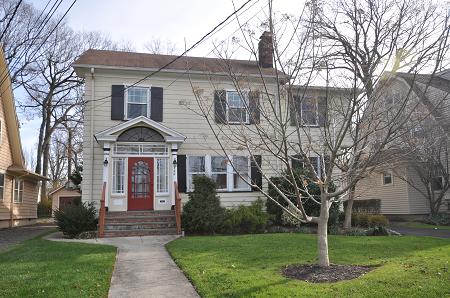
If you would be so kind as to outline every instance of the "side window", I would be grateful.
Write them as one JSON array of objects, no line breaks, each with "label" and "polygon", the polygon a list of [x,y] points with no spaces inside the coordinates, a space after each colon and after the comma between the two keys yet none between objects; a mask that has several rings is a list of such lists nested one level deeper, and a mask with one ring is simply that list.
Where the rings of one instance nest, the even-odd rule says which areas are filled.
[{"label": "side window", "polygon": [[390,185],[394,182],[393,181],[392,171],[385,171],[384,173],[383,171],[382,177],[383,185]]},{"label": "side window", "polygon": [[312,97],[304,97],[301,103],[301,119],[302,125],[309,126],[318,126],[319,123],[318,118],[318,103],[316,98]]},{"label": "side window", "polygon": [[114,158],[113,160],[113,164],[112,171],[113,169],[112,177],[113,175],[112,192],[114,194],[123,194],[124,192],[124,181],[125,173],[124,175],[125,169],[125,160],[122,158]]},{"label": "side window", "polygon": [[5,174],[1,173],[0,173],[0,201],[3,201],[4,197],[4,193],[5,181]]},{"label": "side window", "polygon": [[249,123],[249,117],[247,108],[249,103],[248,100],[248,93],[244,92],[240,93],[236,91],[226,91],[227,109],[227,119],[228,123]]},{"label": "side window", "polygon": [[16,178],[14,181],[14,201],[15,203],[19,203],[23,202],[23,195],[24,181]]},{"label": "side window", "polygon": [[132,119],[141,116],[150,117],[150,89],[146,87],[131,87],[126,90],[126,119]]},{"label": "side window", "polygon": [[168,159],[166,158],[158,158],[157,160],[156,158],[157,164],[157,193],[162,194],[168,193],[169,192],[168,185]]}]

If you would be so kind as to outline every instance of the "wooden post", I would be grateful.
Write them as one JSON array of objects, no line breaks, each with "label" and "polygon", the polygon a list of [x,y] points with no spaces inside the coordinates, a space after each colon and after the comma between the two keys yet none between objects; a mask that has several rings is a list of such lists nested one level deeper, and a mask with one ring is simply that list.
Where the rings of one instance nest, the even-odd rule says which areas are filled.
[{"label": "wooden post", "polygon": [[99,217],[98,230],[98,238],[103,238],[104,236],[105,216],[106,211],[105,204],[105,198],[106,186],[106,182],[103,182],[102,193],[102,197],[100,203]]},{"label": "wooden post", "polygon": [[177,234],[181,234],[181,197],[178,191],[178,187],[177,182],[174,182],[175,196],[175,208],[176,224],[176,228]]}]

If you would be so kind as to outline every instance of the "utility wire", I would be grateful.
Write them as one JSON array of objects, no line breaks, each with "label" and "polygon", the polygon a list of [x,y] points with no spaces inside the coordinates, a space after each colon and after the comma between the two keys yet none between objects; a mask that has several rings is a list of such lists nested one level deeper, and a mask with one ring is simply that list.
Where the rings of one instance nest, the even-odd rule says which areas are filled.
[{"label": "utility wire", "polygon": [[[132,84],[125,87],[124,90],[126,90],[137,85],[142,82],[160,72],[178,60],[194,48],[201,43],[216,31],[220,27],[236,14],[243,9],[246,5],[253,0],[248,0],[241,6],[231,14],[229,15],[211,30],[207,33],[195,43],[181,54],[177,56],[173,59],[155,71],[150,73]],[[93,101],[98,101],[106,99],[111,98],[112,94],[107,96],[103,97],[92,100],[85,101],[85,103]]]},{"label": "utility wire", "polygon": [[3,39],[4,34],[6,33],[9,27],[17,12],[23,0],[19,0],[16,6],[15,7],[15,8],[12,15],[7,24],[0,37],[0,41],[4,40]]}]

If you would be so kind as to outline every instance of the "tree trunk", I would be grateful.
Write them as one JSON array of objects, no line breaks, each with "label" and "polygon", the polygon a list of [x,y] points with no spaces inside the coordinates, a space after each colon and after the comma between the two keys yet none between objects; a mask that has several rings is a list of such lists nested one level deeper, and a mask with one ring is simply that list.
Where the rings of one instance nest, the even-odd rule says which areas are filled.
[{"label": "tree trunk", "polygon": [[329,259],[328,248],[328,244],[327,227],[329,215],[329,207],[330,203],[323,194],[321,200],[320,215],[318,223],[317,238],[318,236],[318,258],[319,266],[324,267],[328,267],[330,264]]},{"label": "tree trunk", "polygon": [[355,188],[354,186],[350,188],[349,193],[349,197],[347,201],[347,205],[345,211],[345,217],[344,221],[343,226],[344,229],[348,229],[351,228],[351,223],[352,211],[354,199],[354,192]]},{"label": "tree trunk", "polygon": [[[43,153],[42,173],[42,176],[47,177],[48,175],[49,154],[49,144],[47,143],[44,144]],[[47,182],[45,181],[43,181],[41,191],[41,196],[44,200],[47,199]]]}]

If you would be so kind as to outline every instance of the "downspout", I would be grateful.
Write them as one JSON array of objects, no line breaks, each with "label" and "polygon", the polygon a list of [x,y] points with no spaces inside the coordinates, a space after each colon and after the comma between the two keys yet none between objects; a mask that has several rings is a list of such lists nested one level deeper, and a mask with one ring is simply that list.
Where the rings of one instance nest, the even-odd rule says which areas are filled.
[{"label": "downspout", "polygon": [[[94,134],[94,121],[95,99],[95,81],[94,74],[95,70],[93,67],[90,69],[91,77],[91,97],[90,102],[91,100],[90,121],[90,137],[95,137]],[[90,163],[91,167],[90,171],[91,176],[90,181],[90,193],[91,201],[93,198],[93,191],[94,165],[94,141],[95,140],[91,139],[90,158]]]}]

